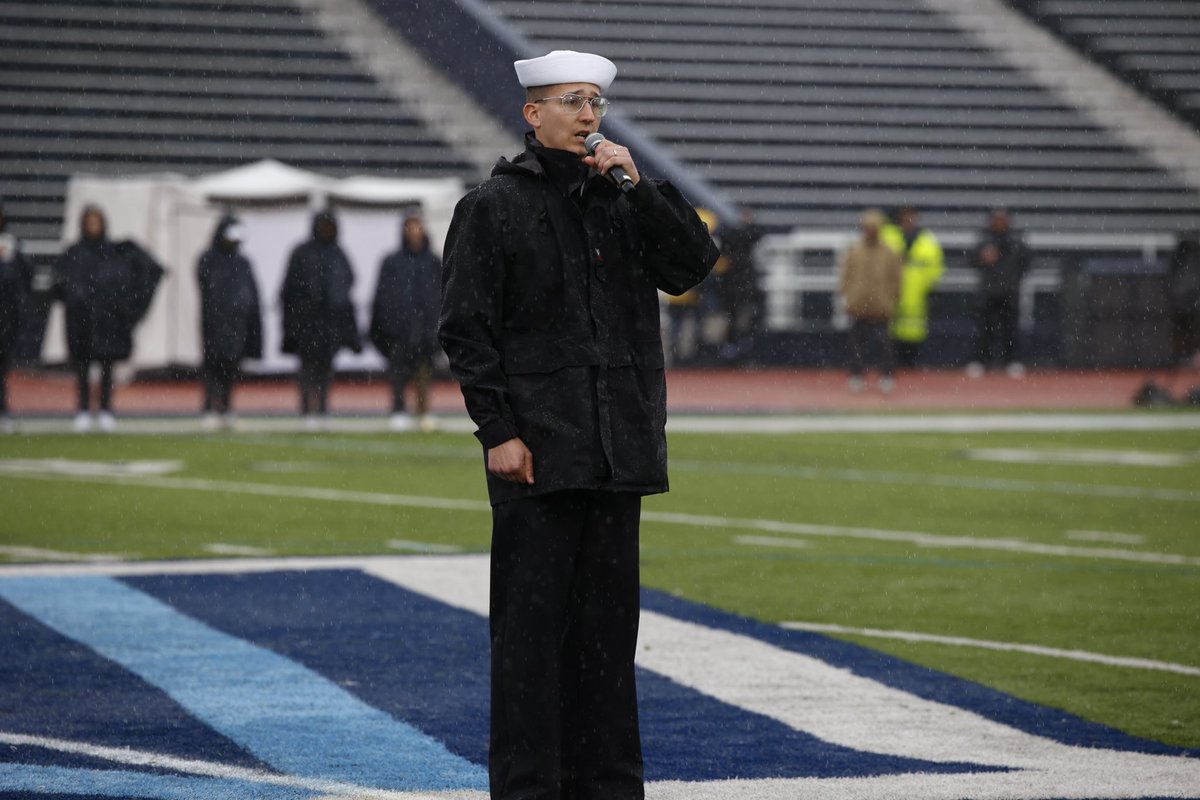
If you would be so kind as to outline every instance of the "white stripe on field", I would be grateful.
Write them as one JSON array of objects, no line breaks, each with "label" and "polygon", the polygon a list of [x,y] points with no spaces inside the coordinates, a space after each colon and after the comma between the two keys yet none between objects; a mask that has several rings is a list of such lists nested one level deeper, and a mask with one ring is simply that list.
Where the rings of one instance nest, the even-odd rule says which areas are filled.
[{"label": "white stripe on field", "polygon": [[77,741],[0,731],[0,743],[12,747],[30,747],[86,756],[125,765],[168,770],[191,775],[237,780],[246,782],[309,790],[339,797],[349,796],[373,800],[449,800],[453,798],[485,798],[484,792],[405,792],[384,790],[345,782],[313,778],[300,777],[202,760],[186,759],[164,754],[126,748],[107,747]]},{"label": "white stripe on field", "polygon": [[706,416],[675,414],[669,417],[667,427],[669,432],[782,434],[801,433],[932,433],[1130,431],[1200,430],[1200,414],[1162,414],[1129,412],[1116,414],[1057,414],[1053,413],[1003,414],[922,414],[879,415],[833,414],[749,416],[727,415]]},{"label": "white stripe on field", "polygon": [[11,558],[50,561],[76,561],[92,563],[109,563],[136,556],[136,554],[80,553],[35,547],[12,545],[0,545],[0,555],[7,556]]},{"label": "white stripe on field", "polygon": [[1067,538],[1076,541],[1104,542],[1109,543],[1133,545],[1140,545],[1145,543],[1147,538],[1143,535],[1112,532],[1077,530],[1073,530],[1066,533]]},{"label": "white stripe on field", "polygon": [[[735,782],[653,784],[647,796],[662,800],[741,800],[745,798],[789,800],[799,797],[834,800],[881,800],[899,797],[919,797],[923,800],[1073,798],[1193,797],[1200,782],[1200,760],[1070,746],[1020,731],[956,707],[926,700],[808,656],[773,646],[751,637],[710,628],[656,613],[642,611],[637,658],[639,665],[718,700],[774,719],[829,742],[861,751],[941,762],[976,763],[1011,768],[1014,772]],[[378,561],[364,567],[367,572],[447,604],[485,617],[488,610],[488,560],[486,556]]]},{"label": "white stripe on field", "polygon": [[394,539],[388,541],[387,546],[393,549],[412,552],[436,554],[452,554],[462,552],[462,548],[452,545],[405,540]]},{"label": "white stripe on field", "polygon": [[[913,543],[921,546],[1001,551],[1061,557],[1088,558],[1181,566],[1200,566],[1200,557],[1107,548],[1079,547],[1045,544],[1012,539],[941,535],[913,532],[817,525],[765,519],[735,518],[683,513],[642,511],[642,521],[724,530],[732,528],[784,534]],[[438,497],[403,495],[375,492],[178,477],[152,476],[136,478],[24,475],[10,475],[22,479],[97,482],[174,490],[186,490],[392,506],[431,508],[447,510],[490,512],[490,504],[485,501]]]},{"label": "white stripe on field", "polygon": [[[909,543],[925,547],[1010,552],[1064,557],[1105,559],[1178,566],[1200,566],[1200,557],[1119,549],[1055,545],[1011,539],[964,536],[953,536],[892,530],[807,524],[772,520],[722,517],[669,512],[642,512],[643,522],[657,522],[718,529],[740,528],[782,534]],[[796,540],[759,536],[753,538],[753,545],[797,548]]]},{"label": "white stripe on field", "polygon": [[806,622],[788,621],[779,624],[786,628],[811,632],[841,634],[898,640],[917,643],[929,643],[1012,652],[1016,652],[1119,667],[1162,671],[1191,676],[1200,676],[1200,668],[1181,664],[1139,658],[1112,656],[1092,652],[951,636],[945,636],[904,631],[849,627],[840,625]]},{"label": "white stripe on field", "polygon": [[275,555],[275,551],[268,549],[252,546],[222,543],[209,543],[204,546],[204,550],[217,555],[232,556],[259,557]]}]

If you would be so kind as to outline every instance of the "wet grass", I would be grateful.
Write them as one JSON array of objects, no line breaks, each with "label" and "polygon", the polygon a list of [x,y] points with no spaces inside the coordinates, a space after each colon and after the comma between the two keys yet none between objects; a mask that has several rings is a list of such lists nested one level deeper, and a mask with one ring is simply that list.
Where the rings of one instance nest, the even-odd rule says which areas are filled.
[{"label": "wet grass", "polygon": [[[672,435],[672,493],[646,500],[643,533],[644,583],[769,622],[801,621],[995,640],[1200,666],[1200,432],[1152,433],[696,435]],[[443,434],[415,437],[283,434],[231,436],[10,437],[0,440],[0,459],[179,460],[183,467],[163,482],[0,475],[0,545],[153,559],[213,556],[212,544],[260,548],[287,555],[394,553],[393,539],[486,551],[489,525],[479,451],[472,436]],[[863,644],[1151,739],[1200,748],[1200,677],[969,648],[855,637]],[[981,448],[1046,456],[1041,463],[1009,463],[977,459]],[[958,537],[957,544],[869,538],[874,530]],[[664,512],[740,519],[728,527],[662,520]],[[398,496],[464,500],[462,508],[422,508]],[[1048,553],[988,544],[988,538],[1070,549]],[[1193,559],[1183,563],[1138,562],[1131,553],[1171,554]],[[825,527],[819,530],[766,529],[754,519]],[[1132,466],[1130,454],[1177,462],[1166,466]],[[1062,463],[1081,454],[1100,463]],[[307,489],[334,490],[322,496],[307,496]]]}]

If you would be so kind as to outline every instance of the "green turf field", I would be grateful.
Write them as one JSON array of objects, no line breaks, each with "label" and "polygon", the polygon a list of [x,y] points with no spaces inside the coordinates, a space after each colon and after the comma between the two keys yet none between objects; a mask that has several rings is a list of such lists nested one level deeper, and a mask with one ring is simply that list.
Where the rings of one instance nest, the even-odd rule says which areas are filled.
[{"label": "green turf field", "polygon": [[[646,584],[766,621],[831,624],[1021,644],[1200,667],[1200,431],[1167,432],[930,434],[671,435],[672,493],[645,501],[642,578]],[[489,527],[478,446],[469,435],[240,434],[236,435],[17,436],[0,439],[0,562],[53,557],[40,551],[146,558],[212,557],[233,548],[255,548],[281,555],[392,553],[432,545],[486,551]],[[1174,744],[1200,748],[1200,675],[1090,662],[1054,656],[850,635],[861,643],[1140,735]],[[45,459],[80,461],[178,461],[178,470],[154,477],[68,476]]]}]

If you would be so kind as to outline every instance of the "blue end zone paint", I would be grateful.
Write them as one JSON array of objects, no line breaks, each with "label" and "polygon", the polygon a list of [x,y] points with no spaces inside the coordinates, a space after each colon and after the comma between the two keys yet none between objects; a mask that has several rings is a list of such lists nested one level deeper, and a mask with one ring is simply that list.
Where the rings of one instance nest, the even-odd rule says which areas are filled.
[{"label": "blue end zone paint", "polygon": [[1109,727],[1088,721],[1062,711],[1021,700],[1005,693],[855,644],[834,639],[821,634],[790,630],[730,613],[654,590],[642,589],[642,604],[645,609],[708,627],[751,637],[786,650],[804,654],[921,698],[962,708],[1016,729],[1069,745],[1167,755],[1200,756],[1200,750],[1189,750],[1138,738]]},{"label": "blue end zone paint", "polygon": [[[128,584],[213,627],[279,653],[323,675],[373,705],[421,729],[459,755],[481,764],[486,762],[489,655],[488,629],[485,619],[356,571],[321,571],[232,575],[129,577]],[[643,742],[648,780],[698,780],[862,776],[916,772],[994,771],[992,767],[937,763],[865,753],[833,745],[771,719],[716,700],[644,669],[638,675]]]},{"label": "blue end zone paint", "polygon": [[400,790],[483,789],[487,784],[484,770],[450,753],[425,734],[360,701],[322,677],[277,654],[219,632],[118,581],[100,577],[75,577],[62,579],[23,578],[0,581],[0,597],[163,689],[195,716],[280,770],[295,775],[325,778]]},{"label": "blue end zone paint", "polygon": [[[240,767],[266,769],[266,765],[227,738],[198,721],[164,692],[77,642],[67,638],[0,600],[0,703],[0,729],[14,733],[84,741],[96,745],[149,750],[182,758],[209,760]],[[104,763],[82,756],[49,753],[41,748],[0,749],[0,761],[22,760],[83,767],[100,766]]]},{"label": "blue end zone paint", "polygon": [[[227,779],[162,775],[122,770],[91,770],[7,764],[0,764],[0,785],[22,792],[37,793],[31,796],[44,800],[47,793],[71,794],[71,788],[86,787],[87,796],[102,798],[152,798],[156,800],[193,800],[198,797],[207,800],[309,800],[320,795],[307,790]],[[79,794],[74,794],[71,800],[79,800]]]}]

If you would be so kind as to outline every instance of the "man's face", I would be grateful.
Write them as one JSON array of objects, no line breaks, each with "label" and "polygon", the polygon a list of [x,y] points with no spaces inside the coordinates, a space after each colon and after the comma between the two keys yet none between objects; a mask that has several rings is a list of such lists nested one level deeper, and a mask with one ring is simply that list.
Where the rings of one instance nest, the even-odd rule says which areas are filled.
[{"label": "man's face", "polygon": [[426,236],[422,221],[416,218],[411,218],[405,221],[403,228],[403,233],[404,239],[410,248],[415,249],[421,249],[425,246],[426,240]]},{"label": "man's face", "polygon": [[876,244],[879,240],[880,230],[880,226],[878,222],[873,220],[865,221],[860,224],[863,241],[869,244]]},{"label": "man's face", "polygon": [[574,94],[586,97],[599,97],[601,93],[598,86],[588,83],[570,83],[544,87],[543,98],[540,102],[527,102],[523,109],[527,122],[534,128],[536,137],[541,144],[548,148],[570,151],[582,157],[588,154],[584,142],[587,136],[599,129],[601,120],[587,103],[576,113],[565,107],[557,97],[566,94]]},{"label": "man's face", "polygon": [[992,231],[998,234],[1003,234],[1008,231],[1010,225],[1008,215],[1002,212],[994,212],[991,217],[991,227]]},{"label": "man's face", "polygon": [[85,237],[89,239],[98,239],[104,234],[104,223],[102,218],[97,214],[93,212],[88,212],[83,219],[83,232]]},{"label": "man's face", "polygon": [[916,230],[918,226],[918,216],[916,212],[910,211],[904,211],[900,216],[899,221],[901,228],[907,232],[911,232]]}]

